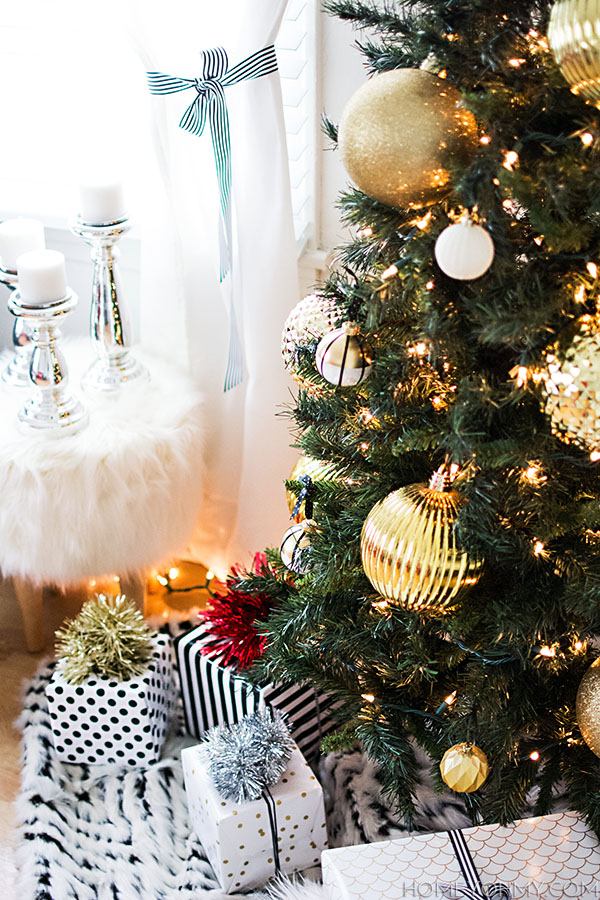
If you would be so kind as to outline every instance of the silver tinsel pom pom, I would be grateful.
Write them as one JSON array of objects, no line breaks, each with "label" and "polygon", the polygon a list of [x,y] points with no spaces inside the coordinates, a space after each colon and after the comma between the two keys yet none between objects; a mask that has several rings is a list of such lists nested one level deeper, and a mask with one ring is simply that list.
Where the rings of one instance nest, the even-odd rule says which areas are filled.
[{"label": "silver tinsel pom pom", "polygon": [[286,769],[294,744],[281,712],[267,707],[248,716],[237,724],[218,726],[212,729],[206,739],[206,749],[209,761],[209,770],[217,790],[223,797],[239,803],[254,800],[260,797],[264,789],[277,783]]}]

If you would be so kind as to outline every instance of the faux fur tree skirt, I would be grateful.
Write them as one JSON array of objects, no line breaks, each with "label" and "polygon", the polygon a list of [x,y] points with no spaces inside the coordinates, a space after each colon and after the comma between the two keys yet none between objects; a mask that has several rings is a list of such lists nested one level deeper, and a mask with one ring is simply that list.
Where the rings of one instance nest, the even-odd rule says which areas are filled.
[{"label": "faux fur tree skirt", "polygon": [[[20,836],[17,861],[20,871],[17,896],[24,900],[193,900],[210,890],[213,898],[224,898],[198,840],[191,832],[179,756],[182,747],[195,742],[181,733],[170,736],[160,762],[133,771],[107,766],[62,765],[55,757],[44,689],[55,664],[46,662],[29,685],[19,725],[23,733],[23,762],[22,791],[18,801]],[[332,846],[339,846],[401,836],[406,830],[393,818],[381,794],[376,767],[360,753],[329,755],[321,765]],[[436,830],[468,824],[459,803],[435,795],[427,783],[427,765],[424,759],[419,829]],[[302,887],[289,888],[294,900],[301,900]]]}]

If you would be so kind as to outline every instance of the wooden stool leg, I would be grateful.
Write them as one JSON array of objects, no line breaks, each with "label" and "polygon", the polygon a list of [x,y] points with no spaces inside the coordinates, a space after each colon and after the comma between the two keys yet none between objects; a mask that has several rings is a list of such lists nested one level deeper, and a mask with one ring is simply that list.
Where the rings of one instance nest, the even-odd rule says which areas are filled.
[{"label": "wooden stool leg", "polygon": [[13,583],[15,592],[21,611],[24,627],[26,644],[28,651],[34,653],[45,648],[45,635],[43,605],[43,586],[37,586],[27,579],[14,576]]},{"label": "wooden stool leg", "polygon": [[121,592],[134,602],[142,614],[146,616],[146,580],[145,576],[136,575],[128,577],[122,577],[120,582],[121,588]]}]

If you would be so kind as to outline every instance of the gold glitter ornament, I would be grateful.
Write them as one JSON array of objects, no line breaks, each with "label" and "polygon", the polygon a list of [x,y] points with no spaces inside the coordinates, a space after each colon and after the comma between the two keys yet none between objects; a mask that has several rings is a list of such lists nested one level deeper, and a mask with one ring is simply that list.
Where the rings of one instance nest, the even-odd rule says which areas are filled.
[{"label": "gold glitter ornament", "polygon": [[548,40],[556,61],[574,94],[580,95],[600,109],[600,0],[559,0],[552,7],[548,32]]},{"label": "gold glitter ornament", "polygon": [[451,191],[449,165],[457,163],[467,165],[473,156],[477,143],[477,125],[472,113],[463,105],[460,92],[445,80],[420,69],[402,68],[372,76],[350,99],[343,112],[338,131],[338,144],[347,173],[361,191],[385,204],[399,208],[420,208],[436,202]]},{"label": "gold glitter ornament", "polygon": [[454,528],[459,510],[464,501],[458,492],[450,487],[448,474],[443,466],[432,477],[429,484],[419,483],[407,486],[393,492],[374,506],[364,523],[361,535],[362,564],[366,575],[373,586],[384,598],[407,609],[438,612],[448,607],[464,587],[477,583],[483,562],[471,558],[458,545]]},{"label": "gold glitter ornament", "polygon": [[590,667],[584,675],[580,683],[576,699],[576,717],[579,728],[586,743],[596,756],[600,757],[600,657]]},{"label": "gold glitter ornament", "polygon": [[546,367],[542,375],[542,384],[545,397],[544,410],[550,416],[553,433],[567,443],[572,443],[586,450],[597,449],[600,444],[600,336],[596,320],[591,316],[582,316],[559,336],[559,341],[546,353]]},{"label": "gold glitter ornament", "polygon": [[293,378],[307,390],[314,390],[315,386],[300,375],[297,370],[299,357],[299,350],[308,347],[321,339],[324,335],[341,322],[343,315],[334,301],[317,294],[310,294],[302,299],[291,311],[285,323],[282,335],[281,349],[285,368],[289,371]]},{"label": "gold glitter ornament", "polygon": [[[290,473],[289,480],[297,481],[304,476],[309,476],[313,482],[317,482],[326,480],[333,482],[339,481],[340,477],[338,472],[334,463],[315,459],[315,458],[303,454],[297,462]],[[292,513],[297,501],[297,496],[294,491],[286,489],[286,499],[290,514]],[[296,523],[302,521],[305,517],[305,510],[303,502],[295,519]]]},{"label": "gold glitter ornament", "polygon": [[485,781],[489,773],[489,764],[486,756],[481,749],[469,742],[464,742],[452,746],[444,755],[440,764],[441,776],[446,785],[456,792],[465,793],[470,793],[478,789]]},{"label": "gold glitter ornament", "polygon": [[348,322],[341,327],[328,332],[320,341],[316,351],[315,358],[316,367],[322,376],[330,383],[336,386],[352,386],[360,383],[367,379],[371,371],[373,355],[372,349],[360,335],[360,330],[356,323]]}]

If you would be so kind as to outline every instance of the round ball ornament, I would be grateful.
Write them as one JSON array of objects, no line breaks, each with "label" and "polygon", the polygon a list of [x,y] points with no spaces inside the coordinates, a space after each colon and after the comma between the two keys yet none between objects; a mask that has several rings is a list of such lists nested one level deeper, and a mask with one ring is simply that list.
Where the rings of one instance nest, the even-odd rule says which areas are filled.
[{"label": "round ball ornament", "polygon": [[600,108],[600,4],[595,0],[557,0],[552,8],[548,30],[548,40],[556,61],[572,92],[592,102],[596,107]]},{"label": "round ball ornament", "polygon": [[486,756],[481,749],[469,742],[464,742],[455,745],[445,752],[440,764],[441,776],[445,784],[453,790],[460,793],[470,793],[477,790],[485,781],[489,773],[489,764]]},{"label": "round ball ornament", "polygon": [[466,217],[457,223],[446,227],[437,238],[435,246],[435,258],[440,269],[448,276],[454,279],[463,281],[476,279],[485,274],[492,264],[495,253],[494,244],[490,235],[485,229],[474,223],[470,217]]},{"label": "round ball ornament", "polygon": [[449,476],[443,467],[432,476],[429,484],[418,483],[396,490],[375,505],[366,518],[361,532],[361,552],[363,569],[374,588],[387,600],[409,610],[439,612],[450,606],[461,590],[476,583],[480,575],[482,561],[470,557],[458,545],[454,528],[460,508],[464,501],[460,494],[449,485]]},{"label": "round ball ornament", "polygon": [[463,105],[460,92],[445,80],[421,69],[401,68],[372,76],[348,101],[339,123],[338,142],[344,165],[350,177],[361,191],[381,202],[397,208],[421,208],[436,202],[451,190],[449,167],[459,164],[468,165],[477,145],[477,125],[471,112]]},{"label": "round ball ornament", "polygon": [[316,529],[316,522],[311,519],[305,519],[300,522],[294,524],[288,528],[283,537],[280,547],[280,556],[283,563],[286,567],[297,574],[304,574],[308,571],[307,552],[312,542],[312,535]]},{"label": "round ball ornament", "polygon": [[341,327],[330,331],[319,342],[315,356],[316,366],[321,375],[330,383],[337,386],[350,386],[359,384],[368,378],[371,371],[373,355],[371,348],[360,335],[360,328],[354,323],[346,323]]},{"label": "round ball ornament", "polygon": [[581,680],[576,699],[576,718],[582,735],[586,743],[596,756],[600,756],[600,657],[589,668]]},{"label": "round ball ornament", "polygon": [[282,335],[281,349],[285,368],[289,371],[293,378],[304,387],[308,389],[315,386],[309,384],[298,372],[299,352],[318,341],[329,331],[339,325],[343,315],[334,301],[317,294],[310,294],[302,299],[291,311],[285,323]]},{"label": "round ball ornament", "polygon": [[546,353],[546,368],[542,375],[545,412],[550,416],[553,433],[567,443],[572,443],[585,450],[596,449],[600,443],[600,334],[593,316],[582,316],[560,336],[558,342]]},{"label": "round ball ornament", "polygon": [[[315,459],[307,455],[303,455],[294,466],[289,477],[289,481],[298,481],[304,476],[309,476],[314,484],[320,481],[326,481],[335,482],[339,480],[340,476],[334,463]],[[294,491],[286,489],[286,499],[290,514],[292,514],[297,502],[297,495]],[[305,508],[303,503],[295,518],[296,523],[302,521],[305,517]]]}]

